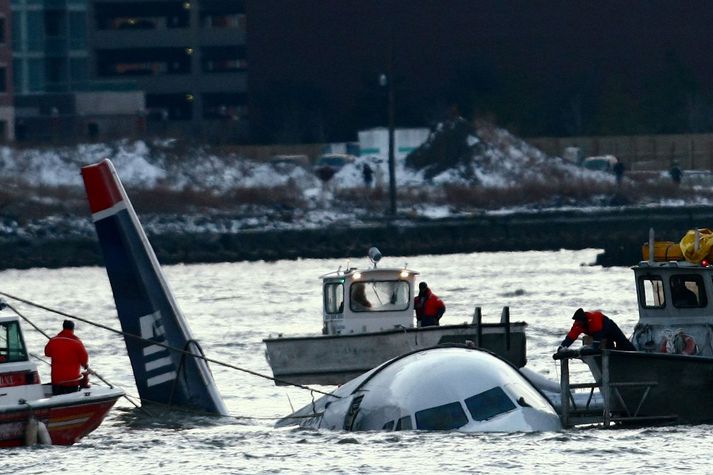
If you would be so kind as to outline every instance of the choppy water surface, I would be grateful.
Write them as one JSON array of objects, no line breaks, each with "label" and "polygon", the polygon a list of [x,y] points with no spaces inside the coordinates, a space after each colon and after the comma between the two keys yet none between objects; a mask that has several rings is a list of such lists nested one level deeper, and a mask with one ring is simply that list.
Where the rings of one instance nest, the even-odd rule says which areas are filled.
[{"label": "choppy water surface", "polygon": [[[574,470],[614,472],[658,473],[667,468],[709,473],[710,426],[687,426],[618,430],[578,429],[554,433],[524,434],[481,434],[398,432],[351,433],[272,428],[275,419],[311,401],[311,394],[300,389],[277,387],[270,381],[212,364],[215,379],[234,419],[177,416],[155,421],[136,410],[122,398],[100,428],[73,447],[4,449],[0,454],[2,472],[43,473],[58,471],[97,473],[192,473],[331,472],[426,473],[447,471],[495,473],[509,471],[537,473]],[[569,327],[571,314],[577,307],[600,308],[619,323],[625,333],[631,333],[637,318],[632,271],[627,268],[604,268],[592,266],[597,250],[580,251],[466,254],[383,259],[382,266],[400,266],[408,262],[447,304],[446,323],[470,322],[475,305],[483,307],[484,321],[497,321],[503,305],[511,306],[511,319],[528,322],[528,366],[557,380],[559,372],[550,356]],[[343,260],[304,260],[294,261],[166,266],[167,278],[194,333],[208,356],[269,375],[262,339],[270,335],[317,334],[321,329],[320,275],[347,263]],[[108,280],[102,267],[50,270],[0,271],[0,290],[113,327],[119,328]],[[132,394],[137,394],[122,338],[78,321],[77,334],[85,341],[95,371]],[[62,319],[18,303],[17,308],[50,334],[58,331]],[[41,354],[45,339],[26,325],[26,339],[32,351]],[[588,375],[584,367],[572,369],[577,379],[584,381]],[[48,366],[41,365],[43,381],[49,380]],[[367,266],[366,258],[352,261],[352,265]]]}]

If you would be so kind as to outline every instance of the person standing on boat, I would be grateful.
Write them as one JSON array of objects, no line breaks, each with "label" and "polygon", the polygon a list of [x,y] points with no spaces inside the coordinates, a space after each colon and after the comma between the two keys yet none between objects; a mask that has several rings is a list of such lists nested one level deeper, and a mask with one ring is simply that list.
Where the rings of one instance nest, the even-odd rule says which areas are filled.
[{"label": "person standing on boat", "polygon": [[53,395],[67,394],[78,391],[83,379],[81,368],[88,369],[88,354],[82,342],[74,333],[74,322],[70,320],[64,320],[62,331],[50,339],[44,350],[45,356],[52,357],[51,378]]},{"label": "person standing on boat", "polygon": [[635,347],[626,337],[614,321],[607,317],[600,311],[594,311],[586,312],[581,308],[577,309],[572,318],[575,321],[571,329],[562,342],[557,351],[562,351],[566,349],[583,333],[590,336],[594,339],[593,346],[596,350],[601,346],[608,349],[615,349],[623,351],[636,351]]},{"label": "person standing on boat", "polygon": [[415,298],[414,305],[417,321],[420,327],[434,326],[438,326],[441,318],[446,311],[446,307],[442,300],[432,293],[426,282],[419,283],[419,294]]}]

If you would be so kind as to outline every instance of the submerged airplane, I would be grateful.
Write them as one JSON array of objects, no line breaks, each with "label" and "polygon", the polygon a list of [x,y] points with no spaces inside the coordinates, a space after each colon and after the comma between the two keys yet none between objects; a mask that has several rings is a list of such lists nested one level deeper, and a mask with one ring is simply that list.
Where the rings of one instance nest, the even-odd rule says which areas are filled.
[{"label": "submerged airplane", "polygon": [[215,384],[207,362],[201,358],[202,350],[192,335],[186,321],[179,309],[164,277],[159,264],[112,163],[108,159],[83,167],[81,171],[92,215],[105,263],[122,329],[127,334],[141,338],[124,337],[141,403],[150,403],[227,416],[227,410]]},{"label": "submerged airplane", "polygon": [[514,367],[488,351],[460,346],[442,346],[415,351],[390,360],[376,368],[344,384],[336,390],[277,422],[276,427],[298,425],[303,427],[353,431],[378,430],[456,430],[466,432],[514,432],[557,431],[562,428],[559,417],[549,400]]}]

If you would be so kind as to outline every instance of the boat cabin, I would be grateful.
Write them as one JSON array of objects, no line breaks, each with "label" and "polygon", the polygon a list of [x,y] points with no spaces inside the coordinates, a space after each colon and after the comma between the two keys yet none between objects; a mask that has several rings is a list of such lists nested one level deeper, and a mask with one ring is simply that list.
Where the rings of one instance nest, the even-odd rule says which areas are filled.
[{"label": "boat cabin", "polygon": [[19,319],[15,317],[0,317],[0,389],[0,406],[6,404],[17,404],[18,400],[32,400],[47,396],[40,383],[40,379],[36,364],[30,361],[24,340]]},{"label": "boat cabin", "polygon": [[639,313],[639,321],[634,330],[633,343],[640,351],[681,354],[713,356],[713,268],[705,258],[697,262],[686,261],[680,253],[673,256],[668,255],[664,258],[652,254],[649,259],[641,262],[633,268],[635,276]]},{"label": "boat cabin", "polygon": [[415,280],[418,272],[404,268],[376,268],[364,270],[351,268],[343,272],[337,272],[323,276],[323,335],[334,335],[356,334],[413,327],[414,315]]}]

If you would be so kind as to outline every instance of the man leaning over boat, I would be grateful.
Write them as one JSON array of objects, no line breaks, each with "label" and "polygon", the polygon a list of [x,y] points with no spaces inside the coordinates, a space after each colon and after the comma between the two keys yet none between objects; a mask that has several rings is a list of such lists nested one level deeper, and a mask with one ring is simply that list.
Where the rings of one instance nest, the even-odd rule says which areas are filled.
[{"label": "man leaning over boat", "polygon": [[45,356],[51,357],[52,361],[51,372],[52,387],[53,395],[67,394],[79,391],[80,387],[85,387],[87,383],[84,379],[80,368],[88,369],[88,354],[82,342],[74,333],[74,322],[70,320],[64,320],[62,331],[50,339],[44,350]]},{"label": "man leaning over boat", "polygon": [[422,327],[433,326],[438,326],[442,315],[446,312],[446,307],[442,300],[435,295],[428,286],[426,282],[419,283],[419,294],[415,298],[414,305],[418,326]]},{"label": "man leaning over boat", "polygon": [[575,311],[572,318],[574,322],[570,330],[558,348],[558,352],[566,350],[582,333],[593,337],[593,348],[598,349],[601,347],[608,349],[614,349],[624,351],[636,351],[635,347],[627,338],[616,324],[615,322],[598,310],[592,311],[584,311],[581,307]]}]

